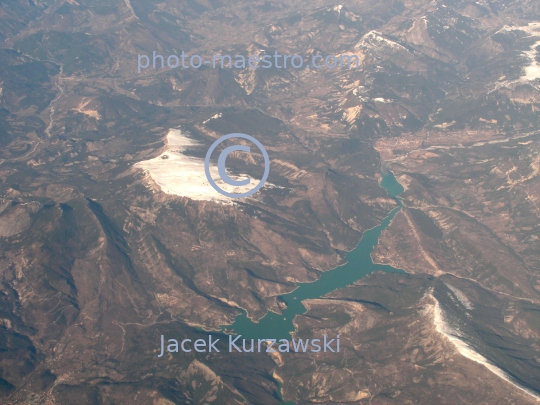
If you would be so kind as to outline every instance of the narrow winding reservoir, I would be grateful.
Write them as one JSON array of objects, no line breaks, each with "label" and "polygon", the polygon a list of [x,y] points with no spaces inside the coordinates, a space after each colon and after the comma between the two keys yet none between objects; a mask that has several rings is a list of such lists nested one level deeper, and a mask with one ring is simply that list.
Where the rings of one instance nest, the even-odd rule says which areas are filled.
[{"label": "narrow winding reservoir", "polygon": [[[280,314],[270,312],[258,322],[254,322],[247,317],[245,312],[236,318],[233,324],[225,328],[248,339],[266,338],[285,339],[290,339],[295,328],[293,322],[295,316],[305,313],[306,309],[302,303],[303,300],[318,298],[334,290],[347,286],[373,272],[379,270],[390,272],[403,272],[388,265],[374,264],[371,259],[371,252],[378,242],[380,235],[400,209],[398,206],[382,222],[379,226],[365,232],[361,240],[355,249],[348,253],[346,257],[347,263],[337,268],[323,273],[319,279],[311,283],[301,283],[295,291],[281,297],[287,303],[287,308]],[[391,172],[383,174],[381,185],[391,197],[396,197],[403,192],[403,188],[395,178]]]}]

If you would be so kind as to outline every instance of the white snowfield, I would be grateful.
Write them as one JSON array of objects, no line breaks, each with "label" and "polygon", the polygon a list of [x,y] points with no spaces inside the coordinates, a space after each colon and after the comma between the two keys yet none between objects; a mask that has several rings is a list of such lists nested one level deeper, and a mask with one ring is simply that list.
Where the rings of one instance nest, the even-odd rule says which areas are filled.
[{"label": "white snowfield", "polygon": [[[176,195],[202,201],[214,201],[226,204],[230,204],[236,199],[227,197],[217,192],[209,183],[205,174],[204,159],[185,155],[184,152],[191,147],[200,146],[199,143],[189,138],[178,129],[170,129],[167,135],[167,150],[159,156],[149,160],[139,162],[134,166],[145,170],[164,193]],[[223,182],[220,177],[215,162],[211,161],[210,170],[212,177],[218,186],[229,193],[244,193],[254,188],[261,180],[251,178],[250,184],[242,187],[234,187]],[[237,177],[228,173],[231,178],[237,180],[243,179],[250,176],[244,175]],[[212,156],[215,160],[219,155],[216,150]]]},{"label": "white snowfield", "polygon": [[492,363],[486,358],[472,348],[462,337],[460,331],[452,327],[447,321],[437,299],[431,294],[430,295],[435,303],[433,310],[433,320],[437,331],[446,337],[454,346],[461,355],[484,366],[490,371],[502,379],[506,381],[515,387],[533,397],[538,402],[540,402],[540,397],[533,391],[516,383],[507,373]]},{"label": "white snowfield", "polygon": [[531,64],[526,67],[525,72],[524,79],[529,80],[534,80],[540,78],[540,63],[535,59],[536,53],[536,47],[540,46],[540,23],[530,23],[528,26],[519,28],[530,34],[530,35],[538,38],[538,41],[532,46],[530,51],[525,52],[526,56],[531,60]]},{"label": "white snowfield", "polygon": [[524,70],[524,74],[520,79],[530,81],[540,78],[540,63],[535,59],[537,52],[535,48],[540,46],[540,22],[536,22],[534,23],[530,23],[526,26],[512,27],[507,26],[503,27],[500,31],[523,31],[527,33],[530,37],[539,39],[532,45],[530,50],[524,52],[525,56],[530,60],[530,64],[526,66]]}]

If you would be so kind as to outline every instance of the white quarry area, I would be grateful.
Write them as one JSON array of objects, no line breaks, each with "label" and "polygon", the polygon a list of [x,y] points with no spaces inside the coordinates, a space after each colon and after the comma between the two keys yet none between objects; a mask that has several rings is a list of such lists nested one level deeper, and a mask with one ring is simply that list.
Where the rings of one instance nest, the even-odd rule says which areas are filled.
[{"label": "white quarry area", "polygon": [[[227,197],[217,192],[209,183],[206,177],[204,167],[204,159],[185,155],[184,153],[189,147],[200,146],[199,143],[189,138],[179,129],[170,129],[167,135],[167,150],[159,156],[149,160],[138,162],[135,166],[145,171],[160,188],[164,193],[176,195],[202,201],[214,201],[226,204],[230,204],[236,199]],[[239,180],[250,177],[251,181],[249,185],[237,187],[224,183],[219,176],[215,159],[220,155],[216,149],[210,167],[211,176],[219,187],[230,193],[243,193],[252,189],[259,183],[260,179],[254,179],[247,175],[242,175],[238,177],[228,173],[232,179]],[[256,193],[249,198],[256,197]],[[270,186],[268,182],[264,186]]]}]

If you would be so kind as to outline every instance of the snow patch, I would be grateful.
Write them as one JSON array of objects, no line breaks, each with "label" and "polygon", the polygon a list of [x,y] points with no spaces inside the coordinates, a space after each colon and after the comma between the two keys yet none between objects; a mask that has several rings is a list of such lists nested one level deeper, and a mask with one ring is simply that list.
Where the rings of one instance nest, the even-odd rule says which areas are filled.
[{"label": "snow patch", "polygon": [[369,48],[380,48],[382,47],[391,48],[395,50],[404,50],[410,52],[406,48],[399,44],[384,37],[380,32],[373,30],[364,35],[360,42],[354,48],[364,47]]},{"label": "snow patch", "polygon": [[458,330],[452,328],[450,324],[447,321],[437,299],[431,294],[429,295],[435,303],[434,308],[434,317],[433,321],[437,331],[446,337],[454,346],[461,355],[467,358],[485,366],[491,372],[520,390],[528,394],[539,401],[540,397],[527,388],[521,386],[512,381],[511,377],[497,366],[493,364],[486,358],[477,352],[467,343],[466,343]]},{"label": "snow patch", "polygon": [[210,121],[214,119],[216,119],[222,117],[222,113],[218,113],[216,114],[210,118],[204,121],[203,120],[203,124],[205,124]]},{"label": "snow patch", "polygon": [[528,37],[538,38],[538,41],[534,43],[529,51],[525,51],[524,54],[530,61],[530,64],[526,66],[524,74],[521,78],[522,80],[529,81],[540,79],[540,63],[536,60],[536,56],[537,52],[535,48],[540,46],[540,22],[536,22],[534,23],[530,23],[526,26],[514,27],[505,26],[497,32],[508,31],[523,31],[530,35]]},{"label": "snow patch", "polygon": [[[204,167],[204,159],[185,155],[184,152],[190,147],[202,145],[189,138],[178,129],[170,129],[167,135],[167,150],[156,158],[136,163],[135,167],[144,170],[161,189],[164,193],[176,195],[202,201],[213,201],[225,204],[231,204],[235,199],[227,197],[217,192],[209,183],[206,177]],[[242,193],[253,189],[261,180],[250,178],[250,184],[242,187],[234,187],[223,182],[218,174],[217,166],[211,164],[210,171],[212,177],[218,186],[229,193]],[[238,177],[228,173],[231,178],[236,180],[249,177],[245,174]],[[267,182],[264,187],[272,186]]]},{"label": "snow patch", "polygon": [[473,305],[463,292],[457,288],[447,283],[443,283],[454,293],[455,296],[458,300],[466,309],[470,310],[474,309]]}]

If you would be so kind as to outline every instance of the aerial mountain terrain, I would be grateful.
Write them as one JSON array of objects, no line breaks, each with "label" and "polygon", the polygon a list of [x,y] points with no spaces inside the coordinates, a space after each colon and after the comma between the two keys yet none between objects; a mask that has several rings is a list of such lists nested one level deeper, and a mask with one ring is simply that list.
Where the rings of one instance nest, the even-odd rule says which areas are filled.
[{"label": "aerial mountain terrain", "polygon": [[[426,1],[370,0],[334,1],[130,0],[0,0],[0,404],[75,404],[371,404],[538,404],[540,399],[540,4],[537,0]],[[158,358],[161,335],[176,339],[207,339],[209,333],[225,341],[235,319],[243,315],[256,324],[268,313],[279,314],[289,305],[284,297],[303,283],[316,283],[324,273],[344,265],[366,231],[376,227],[391,213],[395,213],[370,255],[374,264],[397,271],[377,271],[342,288],[302,301],[306,311],[295,316],[293,339],[341,335],[341,352],[234,353],[168,353]],[[205,183],[202,161],[213,142],[227,133],[249,133],[264,145],[272,162],[267,184],[247,199],[225,198]],[[184,53],[211,59],[213,55],[302,55],[307,62],[315,55],[354,55],[360,66],[328,68],[229,67],[169,68],[166,56]],[[231,154],[226,165],[234,175],[262,177],[262,154]],[[164,55],[165,65],[138,69],[139,55]],[[380,185],[390,172],[405,190],[396,198]]]}]

